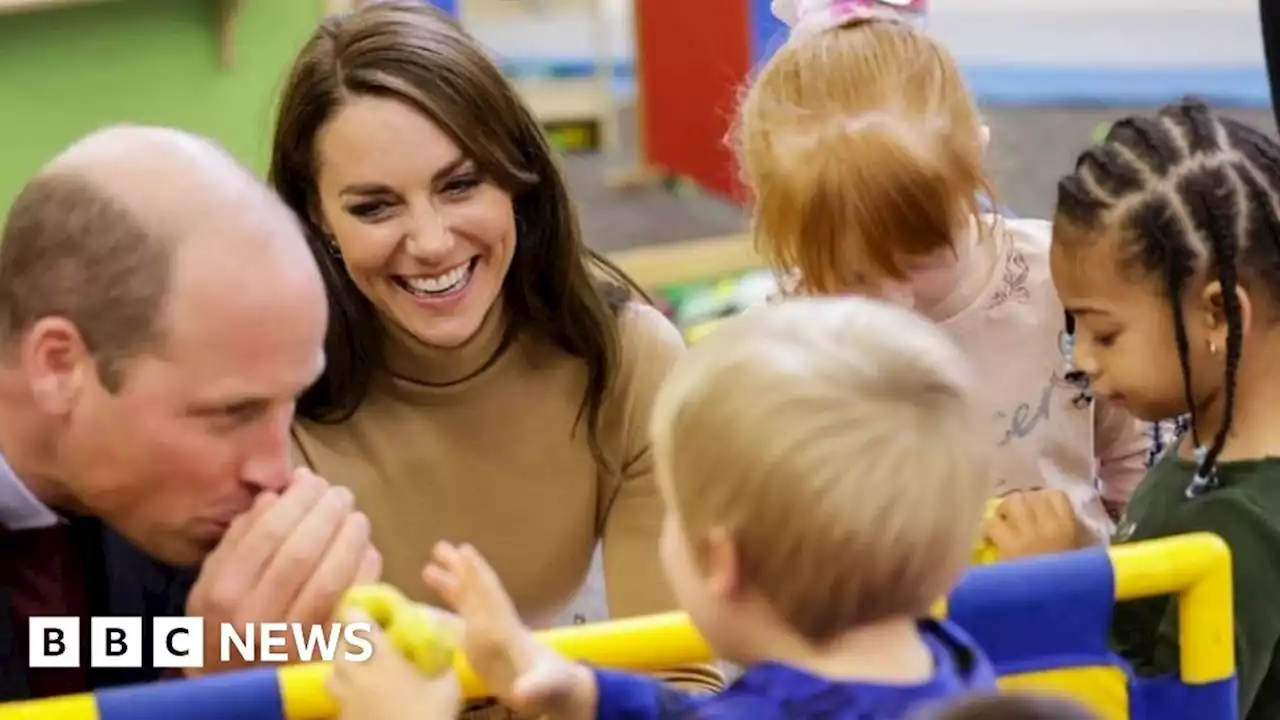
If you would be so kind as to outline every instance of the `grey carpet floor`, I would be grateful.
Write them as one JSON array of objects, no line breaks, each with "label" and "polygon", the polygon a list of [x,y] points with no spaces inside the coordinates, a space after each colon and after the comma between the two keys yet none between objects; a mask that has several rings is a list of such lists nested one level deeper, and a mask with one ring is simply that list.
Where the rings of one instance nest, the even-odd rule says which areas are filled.
[{"label": "grey carpet floor", "polygon": [[[572,194],[577,201],[586,239],[595,248],[605,251],[732,233],[745,230],[747,222],[743,210],[708,196],[680,196],[660,188],[619,192],[604,186],[607,164],[599,155],[578,155],[565,158]],[[1077,154],[1089,144],[1094,128],[1129,113],[1143,112],[1134,108],[993,108],[985,112],[992,129],[992,144],[989,156],[990,171],[1002,202],[1023,217],[1048,217],[1052,210],[1056,183],[1061,175],[1070,170]],[[1270,131],[1275,130],[1268,111],[1229,110],[1226,114]],[[634,124],[624,112],[622,138],[628,138]]]}]

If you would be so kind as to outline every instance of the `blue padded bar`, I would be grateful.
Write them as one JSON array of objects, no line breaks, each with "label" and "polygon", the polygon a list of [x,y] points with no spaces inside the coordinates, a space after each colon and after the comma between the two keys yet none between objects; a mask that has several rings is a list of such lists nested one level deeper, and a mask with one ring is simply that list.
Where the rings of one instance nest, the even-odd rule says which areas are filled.
[{"label": "blue padded bar", "polygon": [[748,13],[751,66],[756,69],[760,68],[788,38],[789,28],[772,14],[771,0],[750,0]]},{"label": "blue padded bar", "polygon": [[458,15],[457,0],[427,0],[428,4],[431,4],[447,13],[456,17]]},{"label": "blue padded bar", "polygon": [[268,667],[211,676],[192,680],[173,680],[144,685],[114,688],[96,692],[100,720],[285,720],[276,668]]},{"label": "blue padded bar", "polygon": [[[983,65],[961,64],[971,91],[980,104],[987,107],[1096,107],[1159,105],[1188,94],[1197,96],[1217,107],[1248,108],[1270,108],[1270,94],[1264,67],[1222,68],[1029,67],[1014,65]],[[555,76],[582,77],[594,74],[595,63],[590,57],[548,58],[507,57],[503,64],[505,70],[518,75],[554,72]],[[770,27],[762,20],[753,25],[751,41],[754,47],[764,47],[753,67],[752,75],[786,38],[785,27],[778,23],[779,30]],[[615,62],[612,72],[618,83],[618,94],[633,92],[628,86],[634,81],[634,68],[630,57]],[[450,5],[450,0],[432,0]]]},{"label": "blue padded bar", "polygon": [[[1238,693],[1236,678],[1203,685],[1182,684],[1176,676],[1136,680],[1131,695],[1134,705],[1141,707],[1142,718],[1193,718],[1197,720],[1238,720]],[[1136,713],[1130,716],[1137,718]]]},{"label": "blue padded bar", "polygon": [[972,569],[948,599],[948,618],[963,627],[987,653],[1000,674],[1024,672],[1083,664],[1111,664],[1112,656],[1107,643],[1114,599],[1114,577],[1111,562],[1103,547],[1023,561],[1011,561]]},{"label": "blue padded bar", "polygon": [[972,92],[983,106],[1040,107],[1091,107],[1160,105],[1187,95],[1200,97],[1213,106],[1253,108],[1270,107],[1270,91],[1265,68],[1261,66],[1219,67],[1135,67],[1109,66],[1091,67],[1054,66],[1042,67],[1012,62],[1007,64],[979,65],[962,62],[964,74]]}]

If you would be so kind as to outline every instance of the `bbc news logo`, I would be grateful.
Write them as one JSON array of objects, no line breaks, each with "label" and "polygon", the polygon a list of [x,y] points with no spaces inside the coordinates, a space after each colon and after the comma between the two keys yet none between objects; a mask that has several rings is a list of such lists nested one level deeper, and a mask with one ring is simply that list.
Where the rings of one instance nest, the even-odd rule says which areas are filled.
[{"label": "bbc news logo", "polygon": [[[345,661],[364,662],[372,656],[371,628],[368,623],[313,625],[297,623],[247,623],[241,626],[223,622],[219,627],[219,662],[284,663],[294,658],[306,662],[317,660],[333,662],[344,642],[350,647],[342,656]],[[31,617],[29,621],[29,668],[74,668],[82,666],[82,643],[88,642],[90,666],[102,668],[139,668],[143,666],[144,620],[139,617],[92,617],[88,639],[82,637],[82,620],[78,617]],[[201,617],[156,617],[151,620],[152,668],[202,668],[205,664],[205,623]]]}]

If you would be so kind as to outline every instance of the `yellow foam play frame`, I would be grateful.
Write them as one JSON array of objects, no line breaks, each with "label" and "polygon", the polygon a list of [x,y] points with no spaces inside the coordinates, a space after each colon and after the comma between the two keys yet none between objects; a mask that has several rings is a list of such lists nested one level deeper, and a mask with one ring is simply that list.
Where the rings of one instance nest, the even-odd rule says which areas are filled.
[{"label": "yellow foam play frame", "polygon": [[[1217,536],[1201,533],[973,568],[938,610],[971,634],[991,657],[1005,689],[1065,693],[1087,704],[1107,720],[1235,720],[1235,697],[1231,559],[1227,545]],[[327,687],[331,667],[321,663],[223,674],[206,678],[112,689],[79,696],[0,705],[0,720],[135,720],[168,717],[182,707],[226,707],[228,720],[320,720],[334,716],[337,706]],[[713,660],[713,653],[683,613],[666,614],[551,630],[541,634],[543,640],[565,656],[604,667],[644,671]],[[1110,612],[1115,602],[1162,595],[1176,595],[1179,620],[1180,666],[1175,677],[1147,681],[1136,677],[1107,648]],[[383,589],[363,589],[354,596],[379,619],[422,611]],[[431,623],[404,623],[420,636],[392,638],[415,658],[434,655],[416,646],[436,639]],[[463,658],[457,655],[454,665],[467,697],[483,697],[487,690]]]}]

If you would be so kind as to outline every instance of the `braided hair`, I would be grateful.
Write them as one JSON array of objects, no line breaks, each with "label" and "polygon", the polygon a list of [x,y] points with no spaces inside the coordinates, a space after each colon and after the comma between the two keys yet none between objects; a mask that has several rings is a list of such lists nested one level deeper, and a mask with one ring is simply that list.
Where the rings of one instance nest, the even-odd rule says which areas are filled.
[{"label": "braided hair", "polygon": [[[1187,404],[1191,409],[1189,426],[1196,449],[1197,471],[1187,494],[1192,497],[1218,485],[1216,463],[1231,428],[1243,334],[1241,311],[1237,293],[1242,274],[1262,276],[1260,285],[1275,294],[1280,288],[1280,145],[1260,132],[1241,123],[1215,115],[1204,103],[1189,98],[1163,108],[1155,117],[1131,117],[1114,124],[1103,142],[1081,153],[1074,171],[1059,182],[1056,221],[1087,230],[1100,230],[1104,225],[1123,228],[1129,245],[1121,249],[1125,264],[1160,279],[1172,309],[1176,344]],[[1219,281],[1227,330],[1224,387],[1224,417],[1214,437],[1206,444],[1196,435],[1187,332],[1181,298],[1197,272]]]}]

